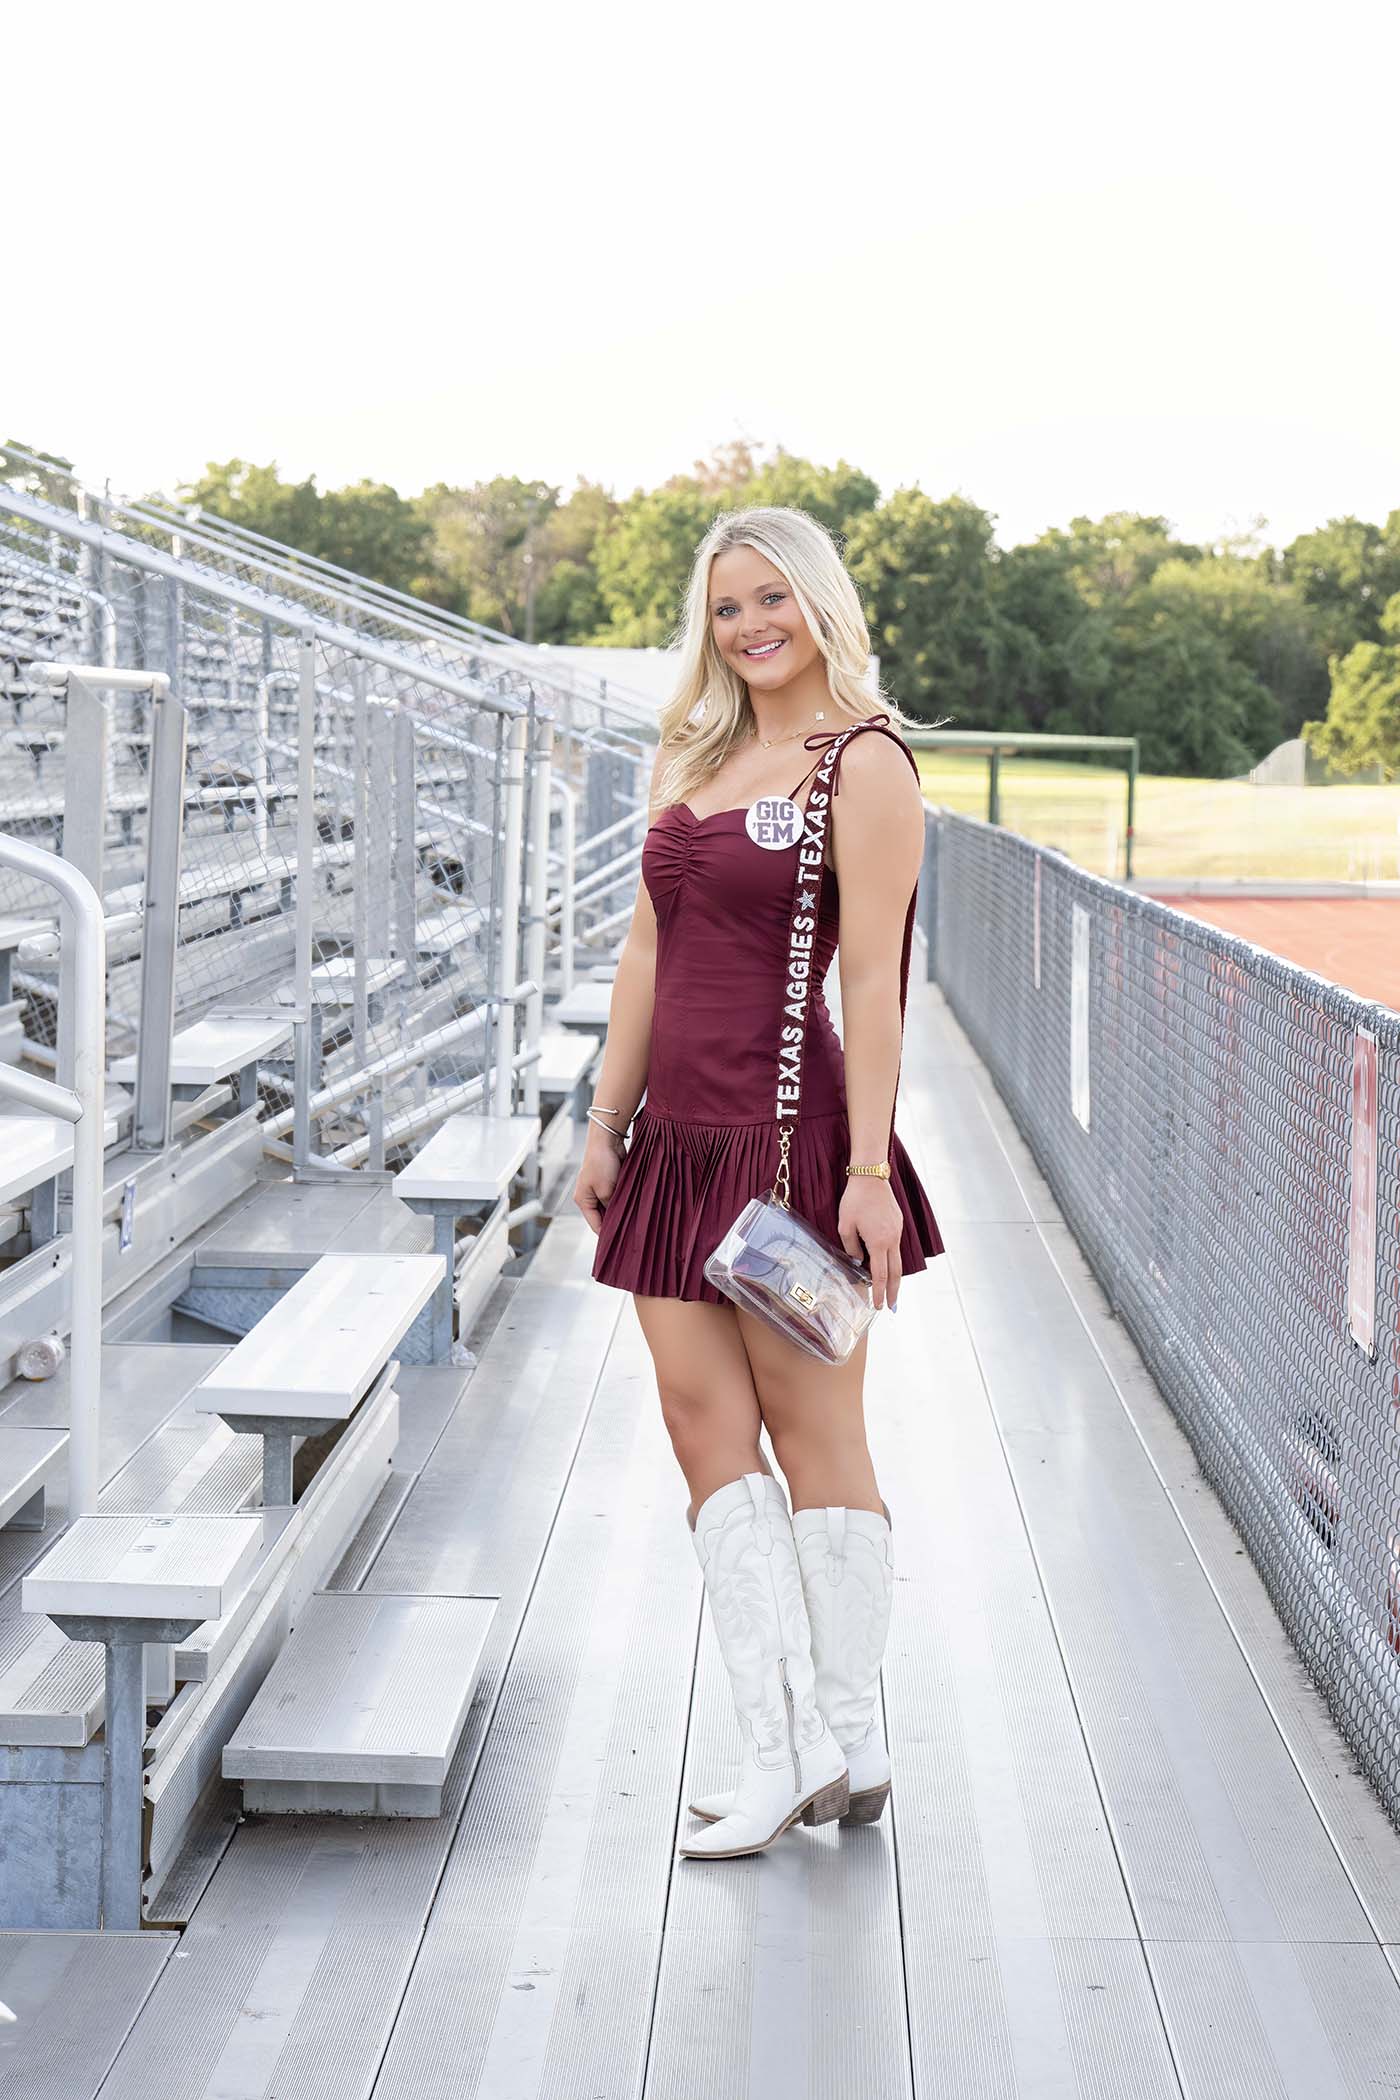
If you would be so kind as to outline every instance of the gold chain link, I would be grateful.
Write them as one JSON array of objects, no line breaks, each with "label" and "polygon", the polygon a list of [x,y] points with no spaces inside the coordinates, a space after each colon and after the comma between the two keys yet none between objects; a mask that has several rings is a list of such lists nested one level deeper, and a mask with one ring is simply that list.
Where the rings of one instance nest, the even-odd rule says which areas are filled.
[{"label": "gold chain link", "polygon": [[784,1209],[790,1209],[790,1161],[789,1154],[792,1131],[790,1124],[782,1127],[780,1133],[780,1156],[773,1186],[773,1202]]}]

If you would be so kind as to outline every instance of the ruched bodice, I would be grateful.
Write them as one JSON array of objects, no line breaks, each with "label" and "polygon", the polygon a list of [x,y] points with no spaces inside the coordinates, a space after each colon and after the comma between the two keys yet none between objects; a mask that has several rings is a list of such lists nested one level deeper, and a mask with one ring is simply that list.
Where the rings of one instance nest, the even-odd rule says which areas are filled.
[{"label": "ruched bodice", "polygon": [[[747,835],[744,808],[724,809],[698,819],[683,802],[664,809],[645,837],[641,869],[657,919],[657,955],[647,1100],[657,1113],[714,1123],[759,1121],[772,1116],[784,992],[784,966],[799,846],[761,848]],[[802,1115],[826,1115],[846,1107],[842,1051],[821,986],[837,948],[839,925],[838,884],[833,867],[822,868],[806,1038]]]}]

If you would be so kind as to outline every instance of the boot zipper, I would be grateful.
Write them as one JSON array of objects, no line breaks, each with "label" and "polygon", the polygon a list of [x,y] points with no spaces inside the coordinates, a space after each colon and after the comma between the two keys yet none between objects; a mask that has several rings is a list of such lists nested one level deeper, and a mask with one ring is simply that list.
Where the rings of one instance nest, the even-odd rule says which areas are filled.
[{"label": "boot zipper", "polygon": [[[794,1775],[795,1798],[800,1798],[802,1791],[801,1765],[796,1739],[794,1698],[787,1674],[786,1657],[784,1653],[778,1657],[783,1694],[786,1706],[789,1743]],[[768,1559],[768,1569],[773,1592],[775,1611],[779,1627],[782,1628],[782,1602],[770,1555]]]},{"label": "boot zipper", "polygon": [[793,1765],[795,1792],[799,1798],[802,1792],[801,1764],[796,1742],[794,1698],[786,1670],[786,1655],[778,1657],[786,1706],[790,1751]]}]

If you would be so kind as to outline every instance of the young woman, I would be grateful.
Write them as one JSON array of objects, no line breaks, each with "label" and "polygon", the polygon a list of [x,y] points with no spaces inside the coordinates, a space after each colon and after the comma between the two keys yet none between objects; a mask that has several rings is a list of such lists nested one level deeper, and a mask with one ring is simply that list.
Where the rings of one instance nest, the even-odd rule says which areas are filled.
[{"label": "young woman", "polygon": [[[901,1282],[944,1249],[930,1204],[894,1127],[905,986],[923,838],[923,802],[912,750],[890,725],[906,719],[885,698],[873,712],[869,635],[857,593],[825,528],[800,509],[763,507],[720,514],[697,550],[682,624],[679,690],[661,713],[636,907],[616,972],[607,1042],[574,1198],[597,1234],[592,1276],[632,1294],[655,1367],[664,1419],[690,1492],[689,1523],[740,1719],[745,1753],[738,1788],[690,1804],[704,1824],[679,1846],[683,1856],[725,1857],[762,1850],[794,1822],[875,1820],[890,1790],[890,1767],[876,1706],[892,1596],[892,1527],[866,1444],[862,1396],[867,1337],[840,1368],[821,1363],[724,1296],[703,1276],[703,1265],[748,1199],[772,1187],[779,1142],[774,1107],[798,841],[773,846],[752,805],[778,795],[799,804],[834,735],[860,723],[836,758],[812,959],[800,1107],[789,1153],[793,1207],[870,1266],[874,1304],[895,1311]],[[821,992],[839,933],[844,1055]],[[793,1497],[791,1509],[759,1446],[764,1426]]]}]

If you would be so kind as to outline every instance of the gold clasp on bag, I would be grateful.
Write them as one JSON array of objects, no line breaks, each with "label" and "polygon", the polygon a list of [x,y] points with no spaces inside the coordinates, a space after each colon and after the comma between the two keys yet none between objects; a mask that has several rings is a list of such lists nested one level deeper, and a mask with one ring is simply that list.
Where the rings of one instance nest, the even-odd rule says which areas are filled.
[{"label": "gold clasp on bag", "polygon": [[789,1149],[791,1140],[791,1125],[784,1125],[780,1131],[780,1157],[774,1179],[771,1200],[782,1209],[790,1209],[790,1198],[791,1194]]},{"label": "gold clasp on bag", "polygon": [[810,1309],[815,1306],[817,1301],[814,1293],[795,1281],[790,1287],[790,1294],[806,1307]]}]

